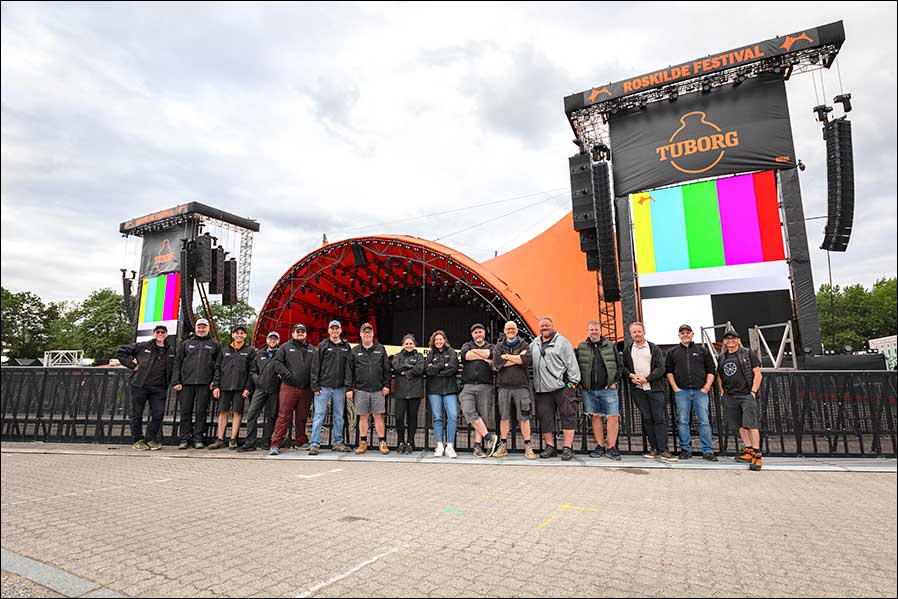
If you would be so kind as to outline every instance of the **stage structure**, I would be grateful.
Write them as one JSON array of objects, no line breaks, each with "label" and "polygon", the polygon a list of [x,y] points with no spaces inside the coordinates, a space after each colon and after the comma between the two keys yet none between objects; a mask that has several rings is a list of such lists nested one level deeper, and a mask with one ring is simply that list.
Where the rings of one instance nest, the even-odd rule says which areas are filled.
[{"label": "stage structure", "polygon": [[262,345],[268,332],[277,331],[283,340],[290,338],[291,327],[298,323],[306,324],[312,342],[317,343],[327,336],[328,323],[334,318],[342,323],[345,337],[351,340],[359,339],[359,326],[365,322],[373,323],[379,341],[388,345],[400,345],[404,334],[413,333],[419,346],[425,346],[433,330],[439,328],[445,330],[453,346],[458,347],[470,338],[470,325],[478,321],[486,326],[488,340],[496,341],[506,321],[515,320],[524,339],[532,339],[537,330],[537,316],[508,285],[489,270],[468,257],[440,244],[411,236],[378,235],[344,240],[326,245],[296,262],[275,284],[259,313],[253,343],[257,347]]},{"label": "stage structure", "polygon": [[[221,295],[223,305],[248,300],[253,234],[259,231],[259,223],[200,203],[192,202],[120,223],[120,232],[124,237],[135,236],[143,239],[137,283],[137,306],[130,308],[130,281],[124,274],[126,307],[133,315],[135,340],[140,341],[152,338],[153,327],[159,324],[167,325],[170,335],[182,340],[186,332],[192,331],[196,318],[193,312],[194,290],[198,293],[209,319],[209,295]],[[217,334],[213,323],[213,334]]]},{"label": "stage structure", "polygon": [[[619,292],[624,323],[642,319],[660,343],[676,343],[676,325],[683,321],[706,328],[729,320],[744,334],[750,327],[794,321],[803,353],[818,354],[822,351],[820,331],[785,85],[794,74],[831,67],[846,38],[841,21],[700,58],[640,76],[600,86],[565,97],[565,110],[581,153],[570,159],[574,224],[581,235],[581,247],[587,254],[587,268],[602,271],[604,298],[613,300]],[[602,186],[583,183],[591,178],[577,173],[604,170],[611,161],[614,218],[603,218]],[[851,225],[851,215],[831,208],[827,236],[838,239],[838,247],[844,250]],[[593,243],[608,235],[613,226],[616,244]],[[844,160],[838,176],[851,167],[850,160]],[[620,276],[619,286],[606,272]]]}]

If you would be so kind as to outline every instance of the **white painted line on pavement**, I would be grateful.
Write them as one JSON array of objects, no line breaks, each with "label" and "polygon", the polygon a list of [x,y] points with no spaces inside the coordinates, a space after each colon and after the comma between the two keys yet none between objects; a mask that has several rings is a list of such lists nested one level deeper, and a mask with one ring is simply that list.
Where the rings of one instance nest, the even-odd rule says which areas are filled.
[{"label": "white painted line on pavement", "polygon": [[4,507],[22,504],[33,503],[81,495],[114,490],[130,488],[138,486],[168,482],[174,479],[169,478],[147,481],[130,485],[121,485],[96,489],[92,489],[62,494],[39,498],[16,501],[0,504],[0,507]]},{"label": "white painted line on pavement", "polygon": [[388,550],[381,553],[355,566],[342,574],[337,575],[326,581],[315,584],[306,591],[296,596],[300,599],[308,597],[329,586],[349,576],[380,559],[400,550],[400,547],[393,547]]},{"label": "white painted line on pavement", "polygon": [[323,472],[311,475],[296,475],[298,478],[307,479],[315,478],[323,476],[328,473],[342,472],[342,469],[334,469],[327,472]]}]

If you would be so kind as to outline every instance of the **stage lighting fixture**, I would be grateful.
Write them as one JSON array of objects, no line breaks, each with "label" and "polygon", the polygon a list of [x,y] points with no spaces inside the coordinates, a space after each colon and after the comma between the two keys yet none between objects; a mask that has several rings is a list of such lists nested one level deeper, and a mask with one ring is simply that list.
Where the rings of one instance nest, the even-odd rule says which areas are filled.
[{"label": "stage lighting fixture", "polygon": [[638,107],[640,110],[646,108],[648,102],[646,97],[644,96],[643,96],[639,98],[638,103]]},{"label": "stage lighting fixture", "polygon": [[669,102],[675,102],[678,98],[678,90],[676,89],[671,90],[671,91],[669,95]]},{"label": "stage lighting fixture", "polygon": [[706,80],[703,80],[701,86],[701,91],[704,95],[705,94],[709,93],[711,90],[711,85],[710,81]]},{"label": "stage lighting fixture", "polygon": [[809,59],[810,63],[816,65],[819,61],[819,56],[818,54],[814,54],[809,57]]},{"label": "stage lighting fixture", "polygon": [[813,112],[817,115],[817,119],[819,122],[826,123],[829,121],[828,113],[832,112],[833,108],[830,106],[824,105],[820,105],[813,108]]},{"label": "stage lighting fixture", "polygon": [[851,93],[839,95],[834,98],[834,103],[841,103],[843,107],[844,112],[847,113],[852,110],[851,99]]},{"label": "stage lighting fixture", "polygon": [[799,159],[797,165],[800,171],[802,171],[802,172],[806,170],[806,167],[804,163]]},{"label": "stage lighting fixture", "polygon": [[740,72],[735,77],[733,85],[735,86],[739,86],[744,81],[745,77],[744,73]]}]

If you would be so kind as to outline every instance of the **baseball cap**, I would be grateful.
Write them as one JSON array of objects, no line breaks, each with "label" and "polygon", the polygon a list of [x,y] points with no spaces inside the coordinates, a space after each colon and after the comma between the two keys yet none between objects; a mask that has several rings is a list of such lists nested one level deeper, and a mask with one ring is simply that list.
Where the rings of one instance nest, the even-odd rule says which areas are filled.
[{"label": "baseball cap", "polygon": [[209,322],[206,318],[201,318],[196,321],[195,326],[206,325],[204,326],[209,326]]},{"label": "baseball cap", "polygon": [[271,331],[267,336],[267,338],[274,337],[278,339],[279,340],[280,338],[279,333],[275,331]]},{"label": "baseball cap", "polygon": [[337,320],[333,320],[329,322],[328,328],[336,326],[336,327],[340,327],[342,326],[340,322]]},{"label": "baseball cap", "polygon": [[482,323],[476,323],[471,326],[470,331],[471,332],[472,332],[477,329],[483,329],[485,332],[485,327]]},{"label": "baseball cap", "polygon": [[736,330],[731,326],[728,326],[723,336],[723,338],[732,337],[739,338],[740,336]]},{"label": "baseball cap", "polygon": [[360,326],[360,331],[369,330],[373,330],[373,328],[374,328],[372,324],[366,322]]},{"label": "baseball cap", "polygon": [[686,331],[693,332],[693,330],[689,324],[683,324],[679,326],[678,332],[683,332],[684,330]]},{"label": "baseball cap", "polygon": [[241,330],[245,333],[247,333],[247,330],[244,325],[241,324],[236,326],[233,331],[234,332]]},{"label": "baseball cap", "polygon": [[303,331],[307,330],[305,325],[300,323],[294,325],[293,330],[294,332],[299,330]]},{"label": "baseball cap", "polygon": [[157,331],[161,330],[167,332],[168,332],[167,326],[163,325],[159,324],[161,325],[156,325],[153,329],[154,334]]}]

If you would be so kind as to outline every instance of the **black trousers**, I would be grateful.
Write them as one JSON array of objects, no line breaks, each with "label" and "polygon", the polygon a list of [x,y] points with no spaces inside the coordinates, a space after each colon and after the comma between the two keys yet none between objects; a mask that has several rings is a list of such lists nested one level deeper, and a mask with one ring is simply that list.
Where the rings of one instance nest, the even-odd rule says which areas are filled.
[{"label": "black trousers", "polygon": [[[165,405],[167,388],[151,386],[132,387],[131,392],[132,399],[131,406],[131,424],[132,442],[136,442],[142,439],[159,441],[159,435],[161,428]],[[147,428],[147,434],[144,438],[142,427],[143,412],[148,401],[150,406],[151,421]]]},{"label": "black trousers", "polygon": [[418,415],[421,399],[419,398],[413,398],[409,399],[394,399],[394,412],[397,434],[397,443],[408,443],[414,446],[415,436],[417,427]]},{"label": "black trousers", "polygon": [[258,416],[264,412],[263,445],[270,445],[278,413],[278,391],[273,392],[257,389],[252,396],[251,402],[246,417],[247,430],[244,445],[255,445],[258,433]]},{"label": "black trousers", "polygon": [[[179,394],[180,404],[180,424],[179,435],[180,441],[202,441],[207,430],[207,411],[211,393],[208,383],[198,385],[183,385],[182,390]],[[197,416],[193,421],[194,411]]]},{"label": "black trousers", "polygon": [[659,452],[668,451],[668,430],[666,404],[667,399],[664,390],[651,390],[647,391],[637,388],[632,388],[631,394],[641,414],[643,430],[647,436],[650,447]]}]

